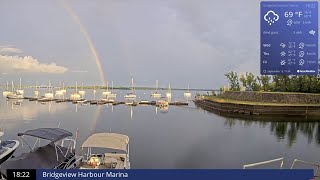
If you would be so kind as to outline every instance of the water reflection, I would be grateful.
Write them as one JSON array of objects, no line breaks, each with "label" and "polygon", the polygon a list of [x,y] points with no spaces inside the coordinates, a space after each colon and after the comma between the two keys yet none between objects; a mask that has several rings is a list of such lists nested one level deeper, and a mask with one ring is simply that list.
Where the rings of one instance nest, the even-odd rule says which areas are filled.
[{"label": "water reflection", "polygon": [[[5,138],[16,139],[18,132],[41,127],[57,127],[57,125],[74,133],[79,129],[80,137],[77,143],[78,149],[86,138],[94,132],[114,132],[126,134],[130,137],[130,155],[133,168],[241,168],[243,164],[271,159],[276,157],[287,156],[290,160],[298,158],[310,161],[319,161],[320,139],[320,122],[288,122],[277,120],[271,121],[249,120],[218,115],[204,110],[195,106],[191,101],[188,106],[167,106],[159,107],[148,105],[143,105],[134,106],[122,104],[115,106],[109,104],[103,105],[89,105],[83,106],[79,104],[53,102],[44,104],[34,101],[23,100],[20,105],[14,105],[12,101],[8,101],[0,98],[0,128],[5,126]],[[136,91],[137,97],[136,102],[143,100],[153,101],[148,91]],[[96,95],[88,92],[85,96],[89,99],[101,99],[102,93],[97,90]],[[183,98],[183,92],[174,92],[173,101]],[[124,100],[123,95],[128,93],[121,91],[117,91],[117,100]],[[32,94],[30,92],[26,91],[26,94]],[[19,154],[22,150],[16,150]]]},{"label": "water reflection", "polygon": [[263,120],[243,119],[226,117],[224,123],[225,127],[227,127],[231,129],[240,125],[244,127],[249,127],[255,125],[259,125],[259,127],[270,127],[270,132],[279,140],[287,139],[289,147],[297,141],[297,137],[299,133],[300,134],[304,135],[307,139],[308,144],[313,143],[313,141],[318,144],[320,144],[320,123],[318,122],[310,121],[312,122],[302,122],[304,121],[299,122],[293,121],[295,122],[290,122],[289,123],[290,119],[285,119],[288,121],[281,121],[283,120],[275,121],[276,120],[271,121]]}]

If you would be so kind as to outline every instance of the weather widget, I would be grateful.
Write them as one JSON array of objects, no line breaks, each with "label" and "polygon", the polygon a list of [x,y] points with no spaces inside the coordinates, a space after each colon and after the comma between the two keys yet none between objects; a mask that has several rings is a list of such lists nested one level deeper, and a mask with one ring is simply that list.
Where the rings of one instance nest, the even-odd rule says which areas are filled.
[{"label": "weather widget", "polygon": [[318,1],[294,2],[268,1],[266,2],[261,2],[260,21],[261,28],[260,33],[261,42],[260,47],[260,52],[261,74],[266,75],[275,75],[279,74],[288,75],[318,75]]}]

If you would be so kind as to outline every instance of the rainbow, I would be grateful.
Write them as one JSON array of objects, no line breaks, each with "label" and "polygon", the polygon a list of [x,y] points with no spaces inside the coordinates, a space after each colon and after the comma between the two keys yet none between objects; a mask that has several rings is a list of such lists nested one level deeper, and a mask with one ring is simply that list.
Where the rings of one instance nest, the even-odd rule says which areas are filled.
[{"label": "rainbow", "polygon": [[95,61],[96,64],[98,69],[101,81],[104,87],[106,84],[106,82],[104,72],[101,63],[101,59],[100,61],[99,55],[88,33],[85,27],[81,22],[79,18],[75,12],[73,11],[65,0],[62,0],[62,4],[63,6],[69,14],[79,26],[80,28],[81,33],[83,34],[87,42],[91,52],[94,57]]}]

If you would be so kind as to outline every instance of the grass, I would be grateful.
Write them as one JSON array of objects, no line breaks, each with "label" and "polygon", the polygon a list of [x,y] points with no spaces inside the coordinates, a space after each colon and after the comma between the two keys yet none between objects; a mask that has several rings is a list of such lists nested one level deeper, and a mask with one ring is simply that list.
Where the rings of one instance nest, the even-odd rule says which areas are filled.
[{"label": "grass", "polygon": [[247,105],[264,106],[320,106],[320,104],[295,104],[277,103],[267,103],[263,102],[245,101],[241,101],[235,100],[224,98],[223,98],[216,96],[205,96],[205,99],[208,100],[221,103],[229,103],[236,104]]}]

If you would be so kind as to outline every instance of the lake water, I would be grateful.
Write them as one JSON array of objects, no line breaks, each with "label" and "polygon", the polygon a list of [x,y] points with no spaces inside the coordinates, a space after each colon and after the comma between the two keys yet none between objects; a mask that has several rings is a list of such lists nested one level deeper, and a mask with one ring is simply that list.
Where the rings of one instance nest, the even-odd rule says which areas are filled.
[{"label": "lake water", "polygon": [[[89,135],[95,132],[113,132],[127,134],[130,138],[130,159],[132,168],[241,168],[245,164],[278,158],[285,157],[285,167],[289,167],[294,158],[315,162],[320,162],[320,122],[296,122],[292,123],[279,121],[253,121],[224,117],[201,109],[195,106],[191,100],[189,106],[183,107],[170,106],[168,111],[164,112],[154,106],[143,106],[131,107],[123,105],[114,106],[108,105],[99,106],[93,105],[82,106],[69,103],[50,103],[44,104],[23,100],[21,105],[13,105],[13,101],[7,101],[1,96],[0,101],[0,127],[6,132],[2,139],[19,139],[16,133],[40,127],[57,127],[60,123],[60,127],[75,133],[78,127],[80,132],[80,137],[77,142],[78,148]],[[137,91],[138,100],[146,99],[150,100],[150,91]],[[173,91],[173,99],[183,100],[183,91]],[[117,100],[122,100],[126,91],[117,91]],[[15,154],[28,151],[27,146],[19,147]],[[93,99],[91,90],[87,90],[86,98]],[[32,96],[33,90],[29,89],[25,91],[26,96]],[[101,90],[96,95],[97,99],[101,98]]]}]

